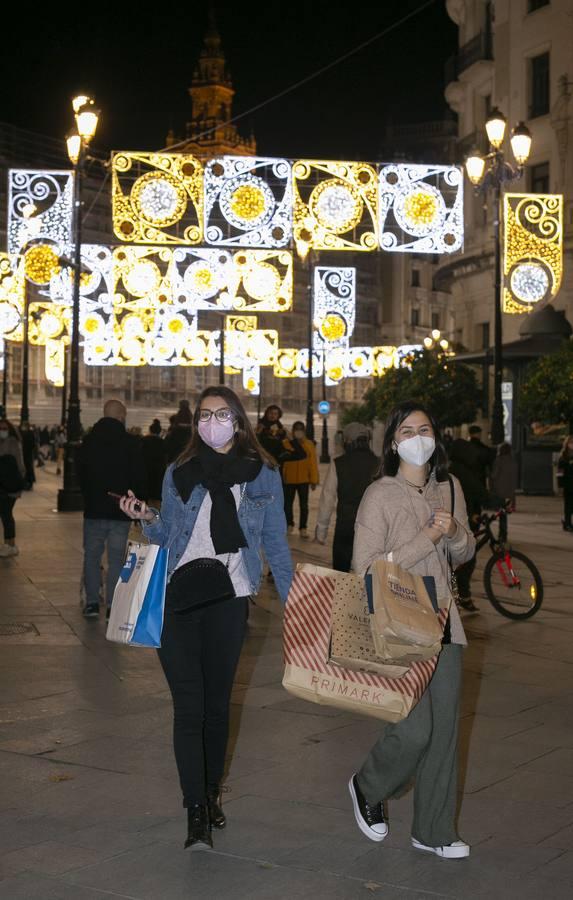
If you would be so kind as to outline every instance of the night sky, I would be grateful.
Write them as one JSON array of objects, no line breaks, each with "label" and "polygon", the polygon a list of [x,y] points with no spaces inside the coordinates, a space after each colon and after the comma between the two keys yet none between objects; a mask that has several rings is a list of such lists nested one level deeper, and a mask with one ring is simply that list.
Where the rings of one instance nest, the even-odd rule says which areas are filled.
[{"label": "night sky", "polygon": [[[97,4],[46,6],[44,19],[30,9],[30,16],[5,22],[0,66],[3,98],[0,120],[55,137],[64,136],[73,123],[68,99],[80,90],[92,91],[102,112],[96,143],[101,149],[162,149],[169,126],[180,135],[191,110],[187,90],[207,26],[207,4],[190,2],[185,5],[159,4],[157,14],[139,13],[136,4]],[[243,119],[238,128],[245,134],[254,131],[261,154],[377,159],[380,136],[389,122],[422,122],[445,115],[443,63],[456,49],[457,28],[447,15],[444,0],[437,0],[407,23],[303,87]],[[323,1],[311,3],[254,2],[213,5],[236,92],[234,114],[241,113],[325,65],[424,4],[425,0],[380,0],[376,5],[348,3],[340,7]]]}]

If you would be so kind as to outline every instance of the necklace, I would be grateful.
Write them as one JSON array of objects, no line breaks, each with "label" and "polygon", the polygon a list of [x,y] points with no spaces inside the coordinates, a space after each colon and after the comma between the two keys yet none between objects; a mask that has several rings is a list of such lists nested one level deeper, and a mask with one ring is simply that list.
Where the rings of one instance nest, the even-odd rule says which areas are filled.
[{"label": "necklace", "polygon": [[421,486],[408,480],[409,479],[404,479],[408,485],[416,489],[418,493],[423,494],[427,486],[429,479],[427,477],[423,486]]}]

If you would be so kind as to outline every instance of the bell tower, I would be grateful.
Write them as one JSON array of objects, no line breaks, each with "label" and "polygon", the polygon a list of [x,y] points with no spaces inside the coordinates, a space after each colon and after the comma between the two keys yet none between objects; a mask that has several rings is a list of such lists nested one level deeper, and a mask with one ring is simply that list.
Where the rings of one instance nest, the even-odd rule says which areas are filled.
[{"label": "bell tower", "polygon": [[210,9],[208,26],[200,56],[193,73],[191,85],[189,89],[192,105],[192,114],[191,121],[187,122],[184,144],[171,131],[167,137],[167,147],[178,144],[177,151],[191,153],[201,159],[205,159],[223,155],[254,155],[256,151],[256,142],[253,135],[246,139],[241,135],[235,125],[230,123],[232,116],[232,101],[235,93],[222,48],[213,10]]}]

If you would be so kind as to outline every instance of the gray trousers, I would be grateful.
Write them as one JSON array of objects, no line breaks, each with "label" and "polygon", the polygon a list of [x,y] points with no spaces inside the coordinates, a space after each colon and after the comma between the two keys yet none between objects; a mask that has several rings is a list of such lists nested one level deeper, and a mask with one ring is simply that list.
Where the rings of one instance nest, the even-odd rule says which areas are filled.
[{"label": "gray trousers", "polygon": [[370,752],[358,774],[359,787],[369,803],[373,804],[399,794],[414,777],[414,814],[412,836],[427,846],[443,846],[458,840],[455,820],[457,800],[457,751],[462,659],[462,645],[448,644],[443,647],[432,679],[424,694],[407,718],[396,724],[389,724]]},{"label": "gray trousers", "polygon": [[111,606],[114,590],[123,565],[131,522],[127,521],[85,518],[84,523],[83,541],[84,551],[84,575],[86,595],[86,605],[99,606],[99,599],[101,575],[101,562],[105,548],[107,551],[106,603],[109,608]]}]

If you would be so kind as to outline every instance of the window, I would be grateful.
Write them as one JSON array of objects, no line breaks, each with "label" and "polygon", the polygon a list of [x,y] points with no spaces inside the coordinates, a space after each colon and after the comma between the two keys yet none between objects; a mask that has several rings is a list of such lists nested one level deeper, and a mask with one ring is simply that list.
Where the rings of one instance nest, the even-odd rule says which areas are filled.
[{"label": "window", "polygon": [[530,59],[529,86],[530,105],[529,112],[529,117],[533,118],[547,114],[549,112],[550,100],[550,54],[546,52]]},{"label": "window", "polygon": [[432,312],[431,317],[431,330],[440,330],[440,312]]},{"label": "window", "polygon": [[549,166],[549,161],[530,166],[529,171],[529,188],[532,193],[549,193],[550,189]]},{"label": "window", "polygon": [[545,6],[549,6],[550,0],[528,0],[527,9],[528,13],[533,12]]},{"label": "window", "polygon": [[411,287],[420,287],[420,271],[417,269],[411,269]]},{"label": "window", "polygon": [[419,310],[417,309],[412,309],[411,312],[411,323],[409,323],[413,326],[419,326],[420,322],[420,317]]}]

